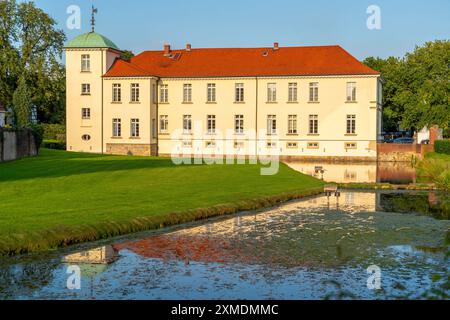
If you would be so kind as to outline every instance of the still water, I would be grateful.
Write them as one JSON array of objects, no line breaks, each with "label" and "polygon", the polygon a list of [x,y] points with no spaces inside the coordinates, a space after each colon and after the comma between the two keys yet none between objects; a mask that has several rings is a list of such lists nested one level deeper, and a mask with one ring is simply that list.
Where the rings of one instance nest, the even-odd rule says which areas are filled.
[{"label": "still water", "polygon": [[[382,183],[405,184],[416,182],[416,171],[413,165],[409,162],[384,162],[340,163],[327,163],[300,161],[287,161],[286,164],[295,170],[324,180],[329,182],[342,183]],[[323,169],[323,173],[316,170],[318,168]]]},{"label": "still water", "polygon": [[[320,196],[294,201],[269,210],[244,213],[153,232],[148,232],[44,254],[2,259],[0,263],[0,299],[355,299],[366,299],[443,297],[448,291],[449,264],[445,257],[448,250],[450,200],[448,196],[435,193],[403,192],[350,192],[344,191],[339,198]],[[73,266],[79,266],[81,274],[81,289],[68,289],[67,284]],[[366,268],[376,265],[380,271],[380,289],[368,288],[367,282],[372,283]]]}]

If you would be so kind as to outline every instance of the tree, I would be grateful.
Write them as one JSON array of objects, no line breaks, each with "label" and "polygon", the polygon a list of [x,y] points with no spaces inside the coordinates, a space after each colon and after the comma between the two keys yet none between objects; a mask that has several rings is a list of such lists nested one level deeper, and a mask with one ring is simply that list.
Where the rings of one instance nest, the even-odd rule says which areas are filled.
[{"label": "tree", "polygon": [[120,58],[124,60],[129,61],[133,56],[134,58],[134,54],[133,52],[128,50],[125,50],[121,52]]},{"label": "tree", "polygon": [[0,100],[6,106],[12,108],[15,113],[21,112],[25,110],[17,110],[13,102],[13,96],[21,84],[22,88],[18,91],[22,94],[25,87],[33,105],[37,106],[40,120],[60,121],[64,118],[59,115],[64,111],[65,80],[63,67],[59,62],[62,54],[63,44],[66,38],[64,32],[56,28],[56,21],[42,10],[35,7],[34,2],[23,2],[19,4],[14,0],[0,1]]},{"label": "tree", "polygon": [[395,98],[396,102],[404,107],[404,114],[401,124],[405,127],[413,127],[419,129],[425,126],[437,125],[442,128],[448,129],[450,125],[450,41],[436,41],[427,43],[422,47],[417,47],[413,53],[407,54],[405,64],[403,71],[404,75],[404,79],[400,93]]},{"label": "tree", "polygon": [[400,59],[393,57],[385,59],[369,57],[364,62],[374,69],[380,71],[385,81],[383,88],[383,117],[385,130],[395,130],[399,124],[405,129],[420,129],[427,126],[437,125],[447,130],[450,126],[450,41],[436,41],[426,43],[423,47],[418,47],[411,53]]},{"label": "tree", "polygon": [[15,115],[16,123],[18,127],[25,127],[29,125],[30,114],[31,110],[31,97],[25,80],[26,79],[22,78],[19,80],[19,84],[13,95],[13,102]]}]

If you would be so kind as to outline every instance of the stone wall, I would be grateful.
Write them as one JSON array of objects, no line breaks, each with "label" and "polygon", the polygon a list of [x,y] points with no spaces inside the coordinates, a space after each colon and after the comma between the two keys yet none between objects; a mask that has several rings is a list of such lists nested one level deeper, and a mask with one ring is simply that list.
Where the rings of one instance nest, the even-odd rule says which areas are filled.
[{"label": "stone wall", "polygon": [[111,144],[107,143],[106,146],[106,153],[110,154],[121,155],[144,156],[157,156],[157,144],[137,144],[117,143]]},{"label": "stone wall", "polygon": [[25,129],[18,130],[6,129],[0,128],[0,162],[5,161],[9,161],[19,159],[25,157],[38,155],[38,149],[35,142],[34,136],[31,130]]}]

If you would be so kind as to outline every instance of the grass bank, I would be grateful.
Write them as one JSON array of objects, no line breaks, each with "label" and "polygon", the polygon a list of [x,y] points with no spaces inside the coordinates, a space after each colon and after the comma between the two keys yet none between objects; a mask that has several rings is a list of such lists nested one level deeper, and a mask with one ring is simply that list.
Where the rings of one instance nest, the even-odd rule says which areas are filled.
[{"label": "grass bank", "polygon": [[448,192],[450,192],[450,155],[435,153],[430,153],[425,155],[425,157],[417,166],[417,174],[419,182],[431,182],[435,184],[438,188]]},{"label": "grass bank", "polygon": [[295,171],[281,163],[278,174],[271,176],[260,176],[260,165],[191,165],[175,166],[170,159],[85,154],[43,149],[38,157],[0,164],[0,255],[8,255],[45,250],[58,247],[177,224],[235,212],[271,206],[281,202],[318,193],[322,190],[323,182]]}]

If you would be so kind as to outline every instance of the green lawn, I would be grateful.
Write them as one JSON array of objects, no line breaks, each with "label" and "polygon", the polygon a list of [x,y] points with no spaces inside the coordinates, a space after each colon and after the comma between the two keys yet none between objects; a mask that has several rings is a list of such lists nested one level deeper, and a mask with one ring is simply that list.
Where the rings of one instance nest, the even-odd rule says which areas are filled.
[{"label": "green lawn", "polygon": [[[321,189],[322,182],[294,171],[281,163],[278,174],[271,176],[261,176],[259,165],[189,165],[175,166],[170,159],[99,155],[85,154],[43,149],[38,157],[0,164],[0,253],[7,254],[47,249],[52,247],[86,241],[198,219],[210,216],[270,205],[280,201],[314,193]],[[197,210],[211,207],[215,210]]]}]

